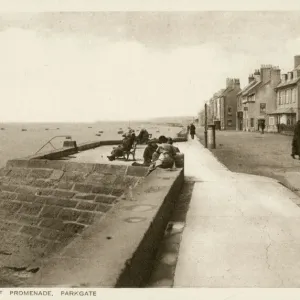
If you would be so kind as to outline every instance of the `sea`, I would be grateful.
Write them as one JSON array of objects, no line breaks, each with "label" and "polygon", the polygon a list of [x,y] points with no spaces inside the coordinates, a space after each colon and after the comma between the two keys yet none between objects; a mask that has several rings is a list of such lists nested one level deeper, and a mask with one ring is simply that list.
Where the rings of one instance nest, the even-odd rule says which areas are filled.
[{"label": "sea", "polygon": [[[121,135],[118,131],[127,131],[129,127],[136,130],[137,135],[140,128],[145,128],[155,137],[162,135],[169,137],[175,137],[181,128],[178,126],[170,126],[166,124],[160,124],[149,122],[99,122],[95,123],[0,123],[0,167],[4,167],[8,160],[13,159],[21,158],[39,153],[47,152],[56,149],[62,148],[64,140],[66,140],[66,136],[70,136],[78,144],[91,141],[96,141],[112,139],[122,139]],[[55,138],[51,142],[52,145],[48,144],[42,149],[41,149],[51,138]],[[98,132],[103,131],[103,133]]]}]

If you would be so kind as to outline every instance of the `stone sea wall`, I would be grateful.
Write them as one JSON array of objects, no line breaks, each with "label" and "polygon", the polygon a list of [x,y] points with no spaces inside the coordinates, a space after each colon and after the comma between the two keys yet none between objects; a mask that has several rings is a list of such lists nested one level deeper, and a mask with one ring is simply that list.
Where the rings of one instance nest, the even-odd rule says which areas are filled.
[{"label": "stone sea wall", "polygon": [[0,267],[12,269],[29,268],[34,263],[63,248],[92,224],[100,222],[107,212],[111,210],[122,198],[123,193],[130,187],[135,187],[148,169],[136,167],[116,165],[84,164],[58,161],[36,160],[17,160],[8,162],[6,167],[0,170],[0,214],[1,218],[0,227]]}]

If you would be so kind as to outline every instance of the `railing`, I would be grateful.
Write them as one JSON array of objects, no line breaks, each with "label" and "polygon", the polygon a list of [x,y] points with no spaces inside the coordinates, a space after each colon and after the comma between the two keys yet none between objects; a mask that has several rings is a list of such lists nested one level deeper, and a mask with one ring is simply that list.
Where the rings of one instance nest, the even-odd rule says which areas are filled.
[{"label": "railing", "polygon": [[71,140],[72,138],[71,136],[65,135],[58,135],[60,136],[55,136],[45,143],[35,154],[36,154],[42,150],[47,144],[49,144],[56,150],[58,149],[56,148],[55,148],[51,142],[53,140],[56,138],[60,137],[64,137],[68,140]]}]

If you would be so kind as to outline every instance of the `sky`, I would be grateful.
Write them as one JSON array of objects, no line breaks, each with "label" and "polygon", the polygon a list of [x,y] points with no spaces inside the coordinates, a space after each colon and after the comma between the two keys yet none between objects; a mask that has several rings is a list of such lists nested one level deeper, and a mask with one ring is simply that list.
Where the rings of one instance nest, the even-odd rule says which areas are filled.
[{"label": "sky", "polygon": [[0,122],[81,122],[115,120],[130,120],[170,116],[195,116],[209,98],[216,92],[225,87],[226,78],[240,78],[242,88],[247,84],[248,75],[263,64],[271,64],[279,66],[285,73],[293,68],[293,57],[300,53],[300,12],[107,12],[72,12],[48,13],[0,13]]}]

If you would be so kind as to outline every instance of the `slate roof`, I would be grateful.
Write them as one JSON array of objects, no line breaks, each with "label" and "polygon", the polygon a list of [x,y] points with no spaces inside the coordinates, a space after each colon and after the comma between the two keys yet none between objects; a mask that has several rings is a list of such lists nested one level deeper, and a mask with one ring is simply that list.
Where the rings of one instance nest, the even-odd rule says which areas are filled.
[{"label": "slate roof", "polygon": [[256,84],[261,81],[252,80],[254,81],[252,81],[237,94],[238,95],[246,95],[249,90]]},{"label": "slate roof", "polygon": [[283,88],[287,86],[293,85],[297,83],[300,79],[300,77],[296,78],[295,79],[283,82],[281,82],[277,85],[276,89]]}]

